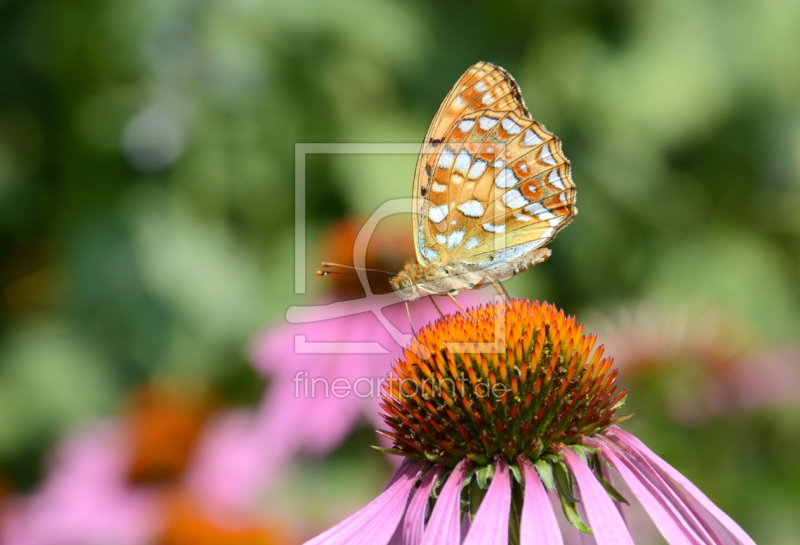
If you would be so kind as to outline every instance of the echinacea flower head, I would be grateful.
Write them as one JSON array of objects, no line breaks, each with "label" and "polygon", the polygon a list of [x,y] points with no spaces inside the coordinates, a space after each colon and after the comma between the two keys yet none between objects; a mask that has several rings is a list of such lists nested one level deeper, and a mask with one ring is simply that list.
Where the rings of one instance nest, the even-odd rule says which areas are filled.
[{"label": "echinacea flower head", "polygon": [[581,532],[592,535],[598,545],[622,545],[634,543],[620,510],[629,501],[614,488],[615,472],[645,509],[669,544],[754,544],[741,528],[680,474],[631,435],[617,426],[626,393],[615,384],[616,374],[594,335],[584,335],[582,326],[550,304],[511,299],[443,317],[420,331],[394,366],[394,375],[386,382],[382,404],[387,430],[381,432],[394,443],[389,451],[407,458],[381,495],[359,512],[306,544],[451,545],[562,544],[563,540],[549,497],[556,496],[568,521]]},{"label": "echinacea flower head", "polygon": [[[425,459],[452,467],[466,458],[480,465],[490,464],[498,455],[512,462],[519,456],[538,461],[554,443],[573,444],[583,437],[597,433],[614,423],[615,410],[624,402],[625,390],[617,392],[611,358],[602,358],[603,348],[593,351],[597,336],[583,336],[582,326],[551,305],[518,300],[506,306],[482,306],[468,315],[458,314],[421,331],[394,369],[396,375],[388,382],[383,405],[386,423],[393,430],[386,434],[395,444],[394,452],[415,459]],[[496,318],[499,309],[505,316],[505,320]]]}]

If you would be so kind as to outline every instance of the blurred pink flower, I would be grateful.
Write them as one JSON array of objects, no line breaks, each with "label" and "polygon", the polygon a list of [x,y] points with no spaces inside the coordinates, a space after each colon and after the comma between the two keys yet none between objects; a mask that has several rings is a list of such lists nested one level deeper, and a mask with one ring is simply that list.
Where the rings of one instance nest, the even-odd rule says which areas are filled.
[{"label": "blurred pink flower", "polygon": [[123,545],[142,545],[151,543],[158,527],[159,515],[156,493],[153,489],[131,487],[127,479],[131,461],[129,441],[123,429],[115,422],[100,422],[69,437],[56,450],[51,460],[48,474],[37,492],[29,496],[9,498],[4,510],[1,542],[5,545],[81,545],[94,544]]},{"label": "blurred pink flower", "polygon": [[[164,399],[161,393],[147,393],[144,405],[138,403],[133,412],[121,419],[98,422],[66,438],[53,454],[44,481],[34,493],[7,497],[0,513],[0,543],[7,545],[113,545],[195,544],[194,536],[203,535],[208,545],[245,543],[255,545],[271,543],[272,528],[254,514],[253,506],[228,495],[216,496],[219,488],[206,483],[222,483],[218,487],[236,490],[245,488],[239,482],[251,480],[250,467],[238,465],[238,460],[257,460],[247,450],[251,443],[237,441],[242,422],[250,422],[246,412],[218,413],[207,420],[205,402],[181,408],[182,399]],[[198,422],[205,422],[199,433],[194,432]],[[220,469],[226,473],[208,475]]]},{"label": "blurred pink flower", "polygon": [[[599,326],[609,352],[613,353],[621,376],[633,376],[667,366],[675,373],[691,373],[691,379],[681,381],[680,391],[664,390],[670,414],[677,420],[698,422],[726,412],[797,403],[796,393],[800,387],[800,344],[776,349],[763,349],[756,333],[743,324],[733,321],[729,313],[707,311],[703,314],[653,307],[641,306],[618,313],[615,317],[605,319]],[[699,390],[693,393],[687,391],[688,386]]]}]

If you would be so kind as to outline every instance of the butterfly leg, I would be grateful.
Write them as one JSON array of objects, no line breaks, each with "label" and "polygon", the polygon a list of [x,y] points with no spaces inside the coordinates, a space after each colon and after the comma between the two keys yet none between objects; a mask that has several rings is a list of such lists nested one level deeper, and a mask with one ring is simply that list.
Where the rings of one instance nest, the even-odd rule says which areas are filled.
[{"label": "butterfly leg", "polygon": [[416,336],[416,334],[414,330],[413,324],[410,312],[408,301],[404,301],[407,315],[409,323],[411,329],[412,335]]},{"label": "butterfly leg", "polygon": [[501,282],[498,282],[488,276],[487,278],[501,297],[502,297],[506,300],[510,300],[511,296],[505,287]]},{"label": "butterfly leg", "polygon": [[452,293],[448,292],[447,294],[454,303],[462,313],[466,315],[466,311],[465,310],[456,299],[454,295]]},{"label": "butterfly leg", "polygon": [[442,318],[443,316],[444,318],[444,314],[438,305],[435,301],[433,295],[429,295],[428,297],[429,297],[434,306],[437,310]]}]

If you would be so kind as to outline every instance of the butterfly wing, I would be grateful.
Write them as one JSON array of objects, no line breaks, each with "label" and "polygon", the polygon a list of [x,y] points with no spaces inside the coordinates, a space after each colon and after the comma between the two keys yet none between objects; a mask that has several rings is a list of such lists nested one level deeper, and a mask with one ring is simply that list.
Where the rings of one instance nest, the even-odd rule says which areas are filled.
[{"label": "butterfly wing", "polygon": [[422,263],[461,263],[487,271],[520,258],[548,243],[577,214],[575,188],[571,178],[569,162],[562,153],[560,141],[542,125],[532,120],[513,78],[504,69],[485,63],[478,63],[467,71],[448,95],[431,125],[417,167],[414,186],[414,223],[418,260]]},{"label": "butterfly wing", "polygon": [[453,133],[453,129],[462,117],[488,108],[497,112],[513,112],[522,117],[530,117],[515,80],[504,69],[489,63],[479,62],[469,68],[461,77],[447,95],[433,119],[425,138],[415,171],[413,191],[413,218],[417,259],[422,265],[438,258],[438,254],[430,249],[430,240],[424,240],[423,236],[430,235],[424,221],[429,209],[428,203],[434,193],[441,193],[441,175],[434,181],[435,165],[442,150],[445,139],[449,140],[458,136]]}]

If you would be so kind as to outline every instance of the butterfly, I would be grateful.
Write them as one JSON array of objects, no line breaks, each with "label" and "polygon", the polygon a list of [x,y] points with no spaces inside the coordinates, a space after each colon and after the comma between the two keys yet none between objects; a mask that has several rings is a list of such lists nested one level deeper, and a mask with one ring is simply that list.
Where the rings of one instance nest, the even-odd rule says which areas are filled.
[{"label": "butterfly", "polygon": [[417,261],[408,263],[389,283],[406,302],[428,295],[455,295],[461,291],[475,288],[511,277],[548,258],[552,251],[543,247],[577,215],[575,186],[571,178],[569,162],[563,154],[560,140],[532,118],[513,77],[501,67],[480,61],[465,72],[446,97],[432,121],[418,159],[414,177],[412,201],[413,230]]}]

